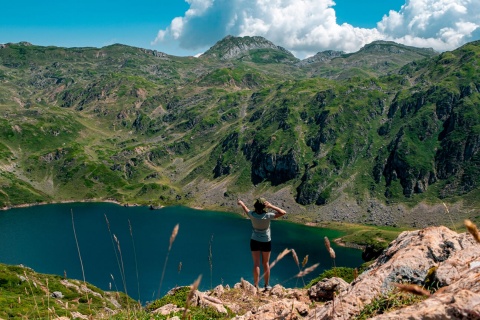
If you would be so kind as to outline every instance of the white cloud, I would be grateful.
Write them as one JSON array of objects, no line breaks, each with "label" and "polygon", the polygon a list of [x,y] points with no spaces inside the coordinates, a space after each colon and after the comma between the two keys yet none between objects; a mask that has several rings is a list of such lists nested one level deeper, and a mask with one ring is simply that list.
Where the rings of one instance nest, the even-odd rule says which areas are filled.
[{"label": "white cloud", "polygon": [[390,11],[373,29],[357,28],[347,23],[339,25],[336,20],[334,0],[187,0],[190,6],[183,16],[173,19],[167,28],[159,31],[152,44],[170,41],[177,41],[180,47],[191,50],[202,50],[211,46],[217,41],[230,34],[235,36],[258,35],[286,48],[301,57],[329,49],[351,52],[359,49],[364,45],[375,40],[389,40],[420,47],[431,47],[440,51],[449,50],[476,39],[480,33],[480,0],[407,0],[399,11]]},{"label": "white cloud", "polygon": [[377,25],[377,29],[388,39],[409,45],[425,47],[432,47],[439,51],[451,50],[469,41],[475,40],[474,32],[480,28],[480,1],[476,0],[407,0],[407,3],[403,6],[399,12],[390,11],[389,15],[384,17]]}]

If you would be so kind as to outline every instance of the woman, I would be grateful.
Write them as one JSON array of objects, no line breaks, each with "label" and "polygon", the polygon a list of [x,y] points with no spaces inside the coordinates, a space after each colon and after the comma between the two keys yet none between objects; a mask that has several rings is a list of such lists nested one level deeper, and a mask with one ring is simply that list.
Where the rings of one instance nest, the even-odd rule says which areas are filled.
[{"label": "woman", "polygon": [[[262,262],[264,273],[265,289],[270,290],[272,286],[269,286],[270,270],[269,262],[271,250],[271,241],[270,220],[278,218],[286,214],[286,211],[275,206],[274,206],[263,198],[260,198],[255,201],[254,206],[255,210],[251,211],[247,208],[243,201],[238,200],[238,205],[240,205],[252,222],[253,230],[250,242],[250,246],[254,265],[253,270],[254,284],[256,288],[258,288],[260,269],[260,257],[262,258]],[[269,208],[277,212],[276,213],[268,212],[265,210]]]}]

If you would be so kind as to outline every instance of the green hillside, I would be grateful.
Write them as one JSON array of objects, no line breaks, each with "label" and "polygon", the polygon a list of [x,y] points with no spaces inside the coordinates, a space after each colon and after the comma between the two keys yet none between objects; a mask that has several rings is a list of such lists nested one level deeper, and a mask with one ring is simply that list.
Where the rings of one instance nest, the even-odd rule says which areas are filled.
[{"label": "green hillside", "polygon": [[[118,45],[101,48],[73,48],[41,47],[25,43],[3,45],[0,52],[0,207],[28,203],[79,200],[112,200],[156,206],[178,204],[234,211],[237,196],[248,199],[264,194],[298,215],[291,219],[310,221],[329,220],[394,225],[409,225],[408,212],[423,204],[431,207],[435,222],[452,219],[445,215],[444,202],[455,211],[456,220],[466,216],[475,219],[479,190],[480,100],[480,42],[472,42],[456,50],[437,55],[430,51],[388,43],[375,43],[349,55],[333,55],[329,61],[300,63],[287,51],[260,37],[226,37],[200,58],[171,56],[160,52]],[[404,216],[395,213],[397,206]]]}]

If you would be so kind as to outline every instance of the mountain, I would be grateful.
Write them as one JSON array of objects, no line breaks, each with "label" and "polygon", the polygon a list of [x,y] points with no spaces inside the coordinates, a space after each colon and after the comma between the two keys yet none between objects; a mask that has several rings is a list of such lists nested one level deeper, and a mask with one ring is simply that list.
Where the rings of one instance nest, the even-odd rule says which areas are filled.
[{"label": "mountain", "polygon": [[295,56],[287,50],[279,46],[277,46],[263,37],[257,36],[249,37],[251,36],[239,37],[228,36],[218,42],[211,48],[202,55],[202,58],[211,58],[223,60],[230,60],[234,59],[246,61],[252,61],[258,63],[293,63],[299,61]]},{"label": "mountain", "polygon": [[[237,196],[249,202],[261,194],[294,213],[288,219],[302,222],[345,221],[386,225],[429,225],[451,220],[450,213],[458,219],[471,216],[471,209],[478,204],[479,75],[477,62],[480,54],[479,42],[469,43],[456,50],[440,54],[387,42],[374,42],[357,52],[303,65],[286,51],[259,37],[226,37],[199,58],[171,56],[157,51],[118,45],[101,48],[72,48],[42,47],[24,43],[2,45],[0,51],[0,205],[7,206],[28,203],[80,200],[111,200],[157,206],[177,204],[236,211]],[[318,76],[328,69],[331,76]],[[449,204],[447,212],[442,202]]]},{"label": "mountain", "polygon": [[343,79],[350,78],[354,76],[370,77],[379,76],[398,71],[401,67],[410,62],[439,55],[432,48],[418,48],[399,44],[389,41],[375,41],[366,45],[357,52],[347,54],[345,53],[331,50],[318,53],[314,56],[301,61],[297,65],[308,68],[310,76],[318,76],[333,79]]}]

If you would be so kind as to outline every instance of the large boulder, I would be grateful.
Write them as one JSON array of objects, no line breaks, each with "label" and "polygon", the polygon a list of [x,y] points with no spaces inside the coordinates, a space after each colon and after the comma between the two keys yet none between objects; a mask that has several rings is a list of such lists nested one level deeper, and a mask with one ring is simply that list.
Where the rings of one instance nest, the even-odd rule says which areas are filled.
[{"label": "large boulder", "polygon": [[435,282],[446,285],[433,295],[419,304],[377,317],[380,319],[421,319],[435,310],[431,319],[480,319],[479,307],[480,299],[480,270],[476,263],[480,258],[480,245],[474,241],[470,234],[459,234],[445,227],[431,227],[420,230],[403,232],[366,271],[350,284],[347,290],[342,293],[332,301],[316,308],[315,312],[309,312],[319,319],[330,317],[334,319],[347,319],[358,315],[364,307],[375,299],[395,289],[393,283],[413,283],[421,286],[425,284],[426,279],[432,277],[431,271],[437,269],[433,277]]}]

